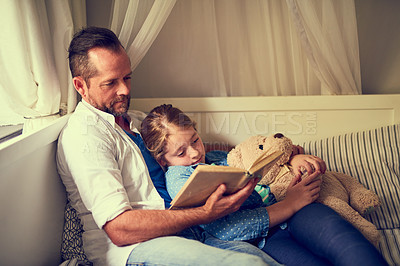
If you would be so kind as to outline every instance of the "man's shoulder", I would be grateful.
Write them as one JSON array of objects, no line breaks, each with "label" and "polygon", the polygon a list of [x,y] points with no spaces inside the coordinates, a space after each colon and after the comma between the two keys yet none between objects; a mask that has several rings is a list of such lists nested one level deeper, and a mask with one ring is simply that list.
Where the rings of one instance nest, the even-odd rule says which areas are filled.
[{"label": "man's shoulder", "polygon": [[66,136],[77,137],[94,136],[105,137],[110,132],[109,128],[106,124],[106,120],[96,113],[89,109],[80,102],[74,112],[70,117],[66,125],[63,130],[61,137]]},{"label": "man's shoulder", "polygon": [[76,109],[59,135],[57,154],[61,161],[74,157],[78,158],[82,154],[87,154],[99,156],[105,151],[110,152],[110,154],[115,151],[117,133],[113,130],[111,125],[106,120],[96,113],[82,105],[78,105]]}]

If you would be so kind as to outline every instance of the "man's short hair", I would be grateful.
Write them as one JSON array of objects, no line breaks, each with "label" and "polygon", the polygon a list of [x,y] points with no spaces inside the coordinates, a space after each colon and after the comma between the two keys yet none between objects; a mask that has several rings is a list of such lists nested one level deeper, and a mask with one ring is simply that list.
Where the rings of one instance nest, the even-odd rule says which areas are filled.
[{"label": "man's short hair", "polygon": [[118,52],[123,48],[118,38],[115,33],[110,30],[105,28],[93,27],[88,27],[81,30],[74,35],[69,47],[68,51],[69,55],[69,65],[72,77],[81,76],[88,84],[89,79],[96,74],[97,69],[89,62],[88,53],[89,49],[100,47],[109,49]]}]

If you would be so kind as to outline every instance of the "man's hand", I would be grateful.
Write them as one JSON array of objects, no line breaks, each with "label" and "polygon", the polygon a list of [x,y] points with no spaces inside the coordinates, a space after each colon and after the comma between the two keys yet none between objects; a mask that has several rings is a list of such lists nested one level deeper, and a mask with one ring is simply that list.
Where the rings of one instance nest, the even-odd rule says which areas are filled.
[{"label": "man's hand", "polygon": [[206,214],[205,217],[208,220],[207,223],[227,215],[238,210],[243,203],[250,195],[253,191],[259,180],[257,179],[253,179],[248,182],[246,186],[237,192],[233,194],[229,195],[223,195],[226,191],[226,185],[222,184],[218,187],[214,193],[210,196],[206,202],[202,207]]},{"label": "man's hand", "polygon": [[217,219],[227,215],[239,209],[240,207],[252,192],[258,181],[255,179],[248,182],[246,186],[234,194],[228,195],[224,195],[226,189],[226,185],[220,185],[212,195],[208,199],[204,205],[200,207],[174,210],[149,210],[139,209],[126,211],[104,225],[103,228],[114,244],[121,246],[145,241],[160,236],[173,235],[184,229],[194,225],[209,223]]}]

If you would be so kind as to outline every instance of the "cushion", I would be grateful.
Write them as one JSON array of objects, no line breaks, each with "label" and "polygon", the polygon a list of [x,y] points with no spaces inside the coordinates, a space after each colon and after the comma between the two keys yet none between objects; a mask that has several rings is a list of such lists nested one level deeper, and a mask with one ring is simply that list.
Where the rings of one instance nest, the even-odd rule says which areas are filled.
[{"label": "cushion", "polygon": [[382,254],[390,266],[391,265],[400,265],[400,248],[399,250],[400,242],[400,229],[387,229],[385,230],[379,230],[382,236],[383,236],[381,241],[380,244],[380,250]]},{"label": "cushion", "polygon": [[87,258],[84,252],[83,247],[82,239],[83,227],[75,209],[68,202],[65,209],[64,216],[64,228],[62,240],[61,255],[63,261],[72,260],[77,260],[79,265],[93,265]]},{"label": "cushion", "polygon": [[392,229],[400,227],[400,168],[399,163],[400,125],[393,125],[365,131],[345,134],[320,140],[307,142],[303,144],[306,153],[313,154],[322,158],[327,164],[328,169],[334,171],[343,172],[358,179],[360,183],[375,192],[380,198],[382,203],[381,207],[366,217],[380,229]]}]

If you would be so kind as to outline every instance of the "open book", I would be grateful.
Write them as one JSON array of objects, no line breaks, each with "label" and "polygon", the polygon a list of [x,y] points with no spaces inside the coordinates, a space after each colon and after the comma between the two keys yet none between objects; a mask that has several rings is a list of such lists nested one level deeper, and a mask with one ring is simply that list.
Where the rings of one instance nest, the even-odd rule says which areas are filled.
[{"label": "open book", "polygon": [[226,184],[227,188],[226,194],[230,194],[234,193],[245,186],[251,178],[262,178],[279,159],[283,153],[278,151],[267,156],[268,150],[255,161],[248,170],[229,166],[207,165],[198,165],[184,185],[173,200],[172,200],[170,209],[200,206],[205,203],[207,199],[217,188],[221,184]]}]

